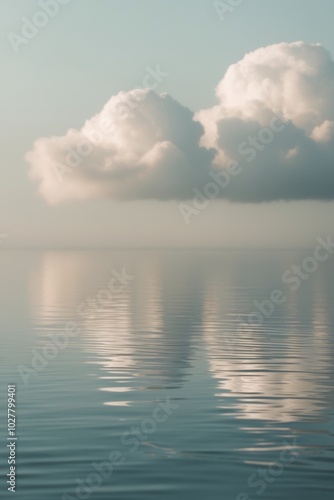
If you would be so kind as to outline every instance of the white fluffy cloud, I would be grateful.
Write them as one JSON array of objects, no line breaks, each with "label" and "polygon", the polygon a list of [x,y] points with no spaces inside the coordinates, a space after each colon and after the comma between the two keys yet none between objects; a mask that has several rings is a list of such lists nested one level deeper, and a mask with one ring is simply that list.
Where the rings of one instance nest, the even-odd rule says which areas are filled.
[{"label": "white fluffy cloud", "polygon": [[202,190],[212,179],[210,171],[223,175],[233,161],[239,164],[239,174],[219,191],[219,196],[233,200],[258,202],[282,199],[334,199],[334,64],[329,53],[322,46],[297,43],[283,43],[259,49],[247,55],[239,62],[230,67],[216,89],[218,104],[212,108],[193,113],[165,94],[159,95],[149,90],[135,90],[112,97],[100,113],[85,123],[81,130],[70,129],[65,136],[38,139],[26,157],[31,166],[30,174],[38,182],[40,194],[52,205],[66,201],[106,197],[117,199],[191,199],[196,189]]},{"label": "white fluffy cloud", "polygon": [[135,90],[127,93],[121,92],[110,100],[99,114],[86,122],[81,130],[70,129],[64,137],[42,138],[36,141],[33,149],[26,156],[31,165],[31,176],[39,182],[39,193],[52,204],[74,199],[78,200],[99,197],[109,197],[117,199],[154,198],[158,199],[183,198],[187,192],[191,194],[191,186],[204,181],[203,168],[209,169],[214,153],[200,147],[199,142],[204,128],[194,121],[192,113],[165,94],[160,96],[150,90]]}]

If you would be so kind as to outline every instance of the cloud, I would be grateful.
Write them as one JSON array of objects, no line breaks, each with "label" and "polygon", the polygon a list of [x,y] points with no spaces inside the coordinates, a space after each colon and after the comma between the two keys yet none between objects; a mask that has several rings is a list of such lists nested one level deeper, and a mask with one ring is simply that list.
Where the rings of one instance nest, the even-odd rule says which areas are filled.
[{"label": "cloud", "polygon": [[105,197],[120,199],[157,199],[166,200],[172,198],[182,199],[192,194],[192,187],[205,181],[205,175],[209,170],[215,153],[199,145],[200,139],[204,131],[203,127],[193,120],[193,113],[179,104],[166,94],[158,95],[153,91],[141,89],[126,93],[122,92],[112,98],[98,115],[87,121],[80,131],[71,128],[64,137],[42,138],[36,141],[33,150],[26,155],[31,165],[30,175],[39,182],[39,192],[51,205],[66,201]]},{"label": "cloud", "polygon": [[329,53],[322,46],[296,42],[278,44],[256,50],[229,68],[216,89],[218,104],[212,108],[193,113],[166,94],[159,95],[149,90],[122,92],[111,98],[101,112],[85,123],[81,130],[70,129],[64,137],[39,138],[25,157],[31,166],[29,175],[37,181],[40,195],[50,204],[94,198],[129,199],[188,200],[211,181],[213,172],[224,179],[232,165],[239,165],[238,175],[220,189],[218,196],[234,201],[247,202],[306,199],[334,199],[334,64]]}]

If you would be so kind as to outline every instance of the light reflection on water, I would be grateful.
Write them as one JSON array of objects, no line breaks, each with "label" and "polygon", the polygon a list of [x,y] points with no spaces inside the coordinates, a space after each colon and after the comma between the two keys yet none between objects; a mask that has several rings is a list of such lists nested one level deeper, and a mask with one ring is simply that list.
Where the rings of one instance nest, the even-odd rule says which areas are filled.
[{"label": "light reflection on water", "polygon": [[[91,496],[95,499],[187,498],[200,499],[236,498],[242,491],[255,498],[257,494],[247,480],[257,468],[277,461],[284,442],[290,438],[295,450],[304,450],[298,460],[266,488],[265,498],[308,499],[332,499],[334,446],[333,433],[334,370],[333,365],[334,315],[332,310],[334,262],[323,263],[317,272],[295,292],[285,290],[287,301],[260,325],[240,328],[240,320],[254,310],[253,300],[265,300],[273,289],[282,287],[281,276],[294,262],[298,263],[303,254],[284,252],[118,252],[53,252],[1,255],[2,289],[2,356],[0,368],[2,387],[16,380],[19,388],[20,472],[19,499],[60,498],[62,493],[74,491],[76,478],[86,478],[94,461],[102,461],[111,449],[123,449],[127,462]],[[48,334],[62,335],[67,321],[76,321],[82,333],[25,387],[16,370],[17,365],[31,366],[31,349],[48,345]],[[122,434],[151,414],[156,404],[167,397],[181,406],[133,453],[120,442]],[[124,269],[135,278],[91,316],[77,314],[77,306],[106,288],[112,271]],[[1,390],[1,410],[5,394]]]}]

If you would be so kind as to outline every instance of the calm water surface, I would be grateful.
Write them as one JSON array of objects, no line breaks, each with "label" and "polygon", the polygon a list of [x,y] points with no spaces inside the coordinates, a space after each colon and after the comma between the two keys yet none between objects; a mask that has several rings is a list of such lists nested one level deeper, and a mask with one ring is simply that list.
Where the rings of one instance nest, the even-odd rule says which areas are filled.
[{"label": "calm water surface", "polygon": [[[334,491],[334,309],[334,257],[323,263],[295,292],[281,282],[283,273],[310,255],[310,251],[290,252],[185,251],[89,252],[2,252],[0,256],[1,286],[1,388],[0,392],[1,424],[1,498],[13,497],[6,490],[6,388],[8,383],[17,383],[18,417],[18,477],[16,498],[27,500],[79,499],[128,500],[164,499],[169,500],[246,500],[251,499],[332,500]],[[277,287],[283,291],[287,300],[260,323],[250,314],[255,310],[254,301],[263,302]],[[67,323],[73,321],[80,331],[63,350],[50,349],[51,339],[61,342]],[[115,271],[123,271],[133,278],[123,286],[116,282],[117,291],[110,297],[105,291]],[[117,452],[112,474],[97,475],[96,468],[105,467],[113,450]],[[35,369],[24,381],[17,367]],[[91,490],[81,486],[96,478],[100,484]],[[42,357],[47,348],[50,358],[45,366]]]}]

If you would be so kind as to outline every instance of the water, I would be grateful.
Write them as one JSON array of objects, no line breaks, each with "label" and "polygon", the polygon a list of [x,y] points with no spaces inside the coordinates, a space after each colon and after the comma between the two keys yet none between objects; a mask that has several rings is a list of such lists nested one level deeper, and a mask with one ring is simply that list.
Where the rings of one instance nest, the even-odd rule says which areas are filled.
[{"label": "water", "polygon": [[[282,274],[309,255],[311,251],[289,252],[188,251],[1,252],[1,284],[1,396],[1,498],[11,498],[2,473],[7,472],[6,428],[6,384],[17,384],[18,439],[17,450],[17,498],[27,500],[52,499],[141,500],[153,499],[194,500],[248,499],[328,500],[333,498],[334,432],[334,312],[331,304],[334,294],[334,256],[325,262],[295,291],[282,283]],[[254,301],[263,302],[277,287],[284,291],[286,302],[278,307],[260,324],[248,316],[254,311]],[[50,349],[51,339],[65,342],[63,332],[71,320],[81,331],[71,337],[67,347]],[[127,277],[123,285],[116,279],[113,296],[109,298],[106,289],[114,273],[124,270]],[[22,367],[32,370],[34,361],[34,372],[22,372]],[[45,365],[45,347],[49,355]]]}]

